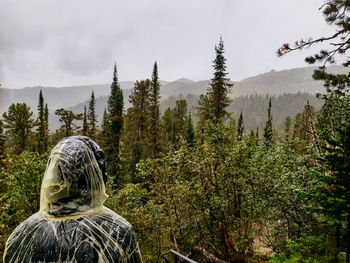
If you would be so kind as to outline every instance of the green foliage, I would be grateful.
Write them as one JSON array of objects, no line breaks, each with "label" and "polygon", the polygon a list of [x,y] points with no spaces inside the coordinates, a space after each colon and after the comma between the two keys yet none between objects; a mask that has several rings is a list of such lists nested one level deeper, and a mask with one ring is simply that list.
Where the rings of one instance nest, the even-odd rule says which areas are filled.
[{"label": "green foliage", "polygon": [[47,153],[42,154],[31,152],[24,152],[19,155],[8,155],[4,162],[5,167],[0,174],[0,184],[1,188],[0,193],[0,251],[3,252],[5,242],[7,238],[17,225],[23,221],[32,214],[38,211],[39,207],[41,182],[45,170],[48,157]]},{"label": "green foliage", "polygon": [[59,116],[59,120],[62,124],[61,128],[60,128],[66,138],[67,137],[73,135],[74,131],[78,130],[80,127],[75,124],[74,121],[77,120],[82,120],[83,116],[83,114],[79,113],[80,114],[75,114],[71,111],[68,111],[62,108],[55,110],[55,114]]},{"label": "green foliage", "polygon": [[150,146],[153,158],[154,157],[156,157],[161,150],[160,129],[160,94],[159,96],[160,87],[157,62],[155,62],[154,65],[152,75],[151,85],[150,108],[150,125],[149,127],[151,142]]},{"label": "green foliage", "polygon": [[294,145],[295,149],[300,152],[310,151],[310,149],[314,147],[318,147],[318,141],[316,138],[316,129],[315,125],[316,119],[316,115],[314,107],[310,106],[308,100],[307,103],[304,107],[304,109],[302,113],[297,114],[294,127],[293,133],[293,137],[299,139]]},{"label": "green foliage", "polygon": [[174,126],[175,126],[174,119],[175,119],[174,114],[174,110],[170,108],[168,108],[164,113],[161,120],[162,125],[165,135],[165,140],[168,144],[173,145],[175,145],[176,139],[175,141],[176,136]]},{"label": "green foliage", "polygon": [[45,133],[44,142],[44,149],[46,150],[48,149],[49,139],[49,113],[48,106],[49,105],[45,104],[44,117],[44,129]]},{"label": "green foliage", "polygon": [[0,118],[0,171],[3,166],[3,162],[5,158],[5,141],[6,139],[4,135],[3,124],[2,120]]},{"label": "green foliage", "polygon": [[115,187],[120,187],[120,179],[121,175],[119,174],[120,168],[120,149],[119,149],[123,126],[123,109],[124,105],[123,98],[123,92],[118,81],[117,74],[117,69],[115,64],[114,66],[113,81],[111,85],[111,91],[110,95],[108,99],[108,111],[109,119],[108,130],[109,128],[108,137],[108,143],[105,149],[107,165],[107,172],[110,176],[114,178]]},{"label": "green foliage", "polygon": [[269,101],[269,102],[267,118],[267,121],[265,125],[264,132],[265,145],[269,147],[272,144],[273,140],[273,134],[272,117],[271,110],[272,106],[271,101],[271,97]]},{"label": "green foliage", "polygon": [[230,83],[230,79],[226,77],[228,73],[226,71],[226,59],[224,56],[224,44],[222,38],[220,37],[219,45],[215,46],[216,57],[214,61],[213,60],[214,75],[211,81],[210,87],[208,87],[206,95],[201,95],[198,102],[199,106],[198,110],[202,120],[211,120],[217,122],[222,120],[229,115],[226,108],[229,106],[231,100],[229,99],[228,94],[233,84]]},{"label": "green foliage", "polygon": [[153,138],[151,129],[155,127],[150,126],[152,121],[151,101],[152,99],[152,85],[151,81],[147,79],[147,80],[136,81],[132,90],[129,100],[131,107],[129,108],[125,117],[125,132],[122,140],[129,142],[124,148],[124,154],[129,161],[129,165],[128,169],[132,178],[134,178],[134,176],[136,165],[141,159],[145,159],[153,155],[153,148],[154,136]]},{"label": "green foliage", "polygon": [[[273,127],[278,130],[284,129],[285,120],[289,115],[293,121],[297,114],[301,112],[309,100],[310,106],[314,108],[316,112],[320,110],[324,102],[314,94],[302,93],[297,93],[295,94],[287,94],[271,96],[273,102],[273,106],[271,110],[273,117]],[[235,97],[227,108],[227,111],[230,112],[230,117],[238,120],[241,110],[244,116],[244,125],[246,130],[255,130],[257,126],[262,132],[264,128],[267,120],[267,114],[266,114],[270,97],[262,95],[252,95],[248,96]],[[160,108],[163,115],[167,108],[172,108],[176,106],[176,100],[185,99],[189,109],[193,114],[193,120],[197,127],[199,133],[204,124],[204,120],[198,116],[197,111],[199,99],[199,96],[191,94],[187,94],[186,96],[178,96],[176,97],[172,96],[162,100]]]},{"label": "green foliage", "polygon": [[108,145],[108,140],[110,136],[109,134],[110,130],[109,124],[110,124],[109,120],[109,116],[107,112],[107,110],[105,107],[104,111],[101,126],[101,130],[99,131],[97,140],[102,148],[103,149],[107,149]]},{"label": "green foliage", "polygon": [[165,134],[166,140],[170,146],[169,148],[171,149],[173,148],[178,149],[181,145],[182,140],[185,139],[186,135],[187,112],[187,103],[185,99],[181,99],[176,101],[176,106],[172,109],[168,108],[165,112],[162,118],[162,122]]},{"label": "green foliage", "polygon": [[84,105],[83,118],[82,134],[83,136],[87,136],[88,134],[88,128],[89,130],[87,119],[87,114],[86,105]]},{"label": "green foliage", "polygon": [[187,104],[186,100],[179,100],[177,101],[176,102],[176,106],[174,109],[174,126],[176,141],[176,146],[179,146],[180,141],[184,138],[185,134],[186,127],[187,111]]},{"label": "green foliage", "polygon": [[242,140],[244,131],[244,124],[242,111],[241,110],[240,116],[238,120],[237,133],[237,140],[240,141]]},{"label": "green foliage", "polygon": [[313,236],[307,236],[298,239],[294,241],[288,239],[287,242],[285,252],[279,254],[273,257],[268,261],[271,263],[278,263],[282,262],[287,263],[295,263],[299,262],[308,263],[314,263],[329,262],[330,258],[327,257],[328,247],[324,240],[322,238]]},{"label": "green foliage", "polygon": [[291,129],[292,121],[290,116],[288,115],[285,121],[284,128],[285,138],[286,142],[289,142],[291,135]]},{"label": "green foliage", "polygon": [[233,138],[231,128],[222,124],[218,125],[209,122],[204,125],[204,140],[202,144],[192,148],[184,142],[176,149],[170,151],[162,158],[142,160],[137,167],[137,184],[128,184],[115,195],[109,203],[110,208],[116,209],[134,225],[144,257],[149,261],[156,260],[161,253],[171,248],[175,248],[185,254],[189,254],[195,246],[201,247],[220,258],[230,261],[253,254],[255,239],[260,238],[265,245],[275,251],[280,251],[285,248],[287,239],[296,240],[304,230],[307,224],[315,222],[314,216],[303,209],[310,203],[300,197],[299,193],[311,191],[317,184],[314,178],[309,178],[308,168],[303,159],[282,145],[276,144],[267,149],[262,145],[258,144],[254,134],[253,138],[243,136],[242,141],[238,143]]},{"label": "green foliage", "polygon": [[41,89],[39,95],[38,112],[38,116],[36,124],[37,128],[37,149],[39,153],[42,153],[46,151],[48,146],[48,123],[47,125],[48,114],[47,103],[45,109],[44,102],[44,98]]},{"label": "green foliage", "polygon": [[89,105],[88,109],[87,118],[89,122],[88,125],[88,136],[94,140],[97,132],[97,118],[95,106],[96,106],[96,101],[94,93],[94,91],[92,91],[91,96],[89,101]]},{"label": "green foliage", "polygon": [[186,132],[185,137],[187,144],[188,142],[189,147],[193,147],[195,144],[195,134],[193,126],[192,117],[190,112],[187,118],[186,125]]},{"label": "green foliage", "polygon": [[[327,43],[332,50],[322,49],[316,54],[305,59],[307,63],[313,64],[317,62],[324,62],[319,69],[314,71],[313,77],[317,80],[323,80],[327,93],[318,96],[324,99],[324,105],[318,115],[316,129],[313,123],[313,109],[307,104],[302,115],[297,116],[295,132],[303,139],[302,149],[312,141],[316,144],[317,153],[324,169],[317,174],[318,180],[323,184],[309,194],[314,202],[313,211],[318,213],[320,223],[312,227],[315,236],[321,232],[322,242],[326,243],[329,249],[323,256],[333,262],[340,262],[342,253],[346,252],[346,262],[350,262],[350,197],[349,192],[350,188],[349,181],[350,167],[349,163],[350,157],[349,147],[350,143],[350,102],[350,74],[330,74],[326,72],[326,63],[335,63],[335,56],[340,55],[340,58],[350,48],[348,35],[350,31],[348,13],[350,5],[349,1],[337,0],[331,0],[325,2],[320,8],[323,12],[326,22],[334,26],[335,31],[333,35],[316,39],[296,41],[294,48],[285,43],[277,52],[280,56],[295,50],[299,50],[317,43]],[[346,67],[350,65],[350,61],[347,56],[343,65]],[[303,134],[304,129],[309,134]]]},{"label": "green foliage", "polygon": [[[321,160],[327,171],[318,175],[323,184],[315,194],[314,198],[318,205],[316,210],[323,215],[319,220],[323,223],[321,227],[328,229],[327,234],[329,243],[333,243],[331,251],[334,261],[338,261],[338,254],[343,251],[348,251],[350,247],[349,241],[350,217],[350,183],[349,185],[350,166],[350,95],[346,94],[342,96],[332,92],[325,95],[326,99],[325,103],[318,117],[318,126],[323,152],[321,156]],[[349,253],[346,258],[349,259]]]},{"label": "green foliage", "polygon": [[9,108],[7,113],[3,113],[4,127],[12,142],[12,147],[14,148],[14,152],[19,153],[23,151],[27,147],[28,143],[28,138],[32,128],[34,127],[34,121],[32,117],[33,113],[30,109],[30,107],[24,103],[18,103],[16,104],[11,104]]}]

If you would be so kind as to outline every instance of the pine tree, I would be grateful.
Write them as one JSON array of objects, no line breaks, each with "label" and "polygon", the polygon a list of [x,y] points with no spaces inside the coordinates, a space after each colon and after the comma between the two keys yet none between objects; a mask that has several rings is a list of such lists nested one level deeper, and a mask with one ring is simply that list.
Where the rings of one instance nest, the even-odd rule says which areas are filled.
[{"label": "pine tree", "polygon": [[302,114],[300,113],[298,113],[295,118],[293,132],[293,140],[298,137],[298,138],[302,138],[302,128],[303,130],[302,123]]},{"label": "pine tree", "polygon": [[137,129],[132,131],[135,133],[136,132],[138,137],[143,140],[144,140],[147,135],[147,131],[146,129],[150,122],[151,122],[151,118],[149,113],[150,111],[150,103],[151,85],[151,81],[147,79],[147,80],[136,81],[131,94],[129,98],[129,102],[130,102],[132,106],[130,109],[130,113],[135,124],[134,127]]},{"label": "pine tree", "polygon": [[71,111],[66,110],[62,108],[55,110],[55,114],[59,116],[59,120],[62,124],[60,128],[61,131],[63,131],[65,137],[67,137],[73,135],[74,131],[75,131],[81,128],[75,124],[74,121],[77,120],[82,120],[83,118],[83,114],[79,113],[80,114],[75,114]]},{"label": "pine tree", "polygon": [[[251,130],[249,134],[249,136],[247,146],[250,147],[254,145],[256,145],[257,142],[255,134],[253,130]],[[251,154],[249,150],[249,159],[251,156]]]},{"label": "pine tree", "polygon": [[97,117],[95,108],[96,104],[96,100],[95,98],[94,91],[92,91],[89,103],[88,112],[87,117],[89,121],[88,128],[88,134],[91,139],[95,139],[96,134],[97,130]]},{"label": "pine tree", "polygon": [[226,71],[226,59],[224,56],[224,44],[222,38],[220,37],[219,45],[215,46],[216,57],[213,63],[214,72],[214,76],[211,80],[211,83],[207,90],[207,94],[201,96],[198,103],[199,105],[199,114],[202,115],[202,118],[211,120],[215,122],[220,122],[224,118],[228,116],[229,114],[226,109],[231,101],[228,95],[230,88],[234,85],[230,83],[230,79],[226,77],[228,73]]},{"label": "pine tree", "polygon": [[109,116],[107,112],[107,110],[105,107],[104,111],[101,126],[100,141],[99,139],[100,143],[102,149],[107,149],[109,134],[110,129],[110,125]]},{"label": "pine tree", "polygon": [[5,139],[3,127],[3,123],[1,119],[0,120],[0,169],[1,169],[3,165],[3,161],[5,158]]},{"label": "pine tree", "polygon": [[83,119],[83,123],[82,132],[83,136],[87,136],[88,134],[89,126],[88,128],[87,116],[87,112],[86,105],[84,105]]},{"label": "pine tree", "polygon": [[284,128],[285,135],[285,139],[288,143],[290,139],[291,127],[291,117],[288,115],[285,121]]},{"label": "pine tree", "polygon": [[120,187],[120,177],[119,173],[120,163],[120,158],[119,153],[120,149],[120,141],[122,133],[123,125],[123,109],[124,105],[123,98],[123,93],[117,78],[117,69],[115,64],[114,66],[113,81],[111,85],[111,91],[110,95],[108,99],[108,113],[110,122],[109,125],[109,130],[108,146],[106,150],[107,171],[110,176],[114,178],[114,183],[115,187]]},{"label": "pine tree", "polygon": [[305,141],[307,144],[311,144],[313,141],[315,132],[314,128],[315,114],[315,109],[309,103],[309,101],[306,102],[308,103],[304,106],[304,110],[302,114],[303,120],[303,127],[305,135],[304,134]]},{"label": "pine tree", "polygon": [[240,116],[238,121],[237,134],[237,140],[240,141],[242,140],[244,131],[244,124],[242,111],[241,110]]},{"label": "pine tree", "polygon": [[186,131],[185,138],[189,147],[193,147],[195,143],[195,133],[194,131],[192,119],[191,112],[190,112],[187,119],[186,126]]},{"label": "pine tree", "polygon": [[298,152],[305,152],[309,150],[311,145],[316,146],[315,150],[319,151],[318,138],[316,137],[316,133],[314,125],[315,120],[316,116],[314,107],[313,107],[307,102],[302,113],[298,113],[296,116],[295,121],[293,133],[293,139],[297,139],[294,144],[295,147]]},{"label": "pine tree", "polygon": [[270,146],[272,143],[273,135],[272,118],[271,110],[272,106],[271,102],[271,98],[270,97],[268,108],[268,116],[266,124],[264,130],[264,134],[265,144],[266,146]]},{"label": "pine tree", "polygon": [[167,108],[164,113],[162,117],[162,126],[165,133],[165,141],[169,144],[175,144],[175,140],[174,121],[174,110],[170,109],[172,108]]},{"label": "pine tree", "polygon": [[237,137],[237,131],[236,120],[232,117],[231,116],[229,123],[229,128],[231,129],[232,133],[232,138],[234,141]]},{"label": "pine tree", "polygon": [[152,116],[152,112],[150,110],[150,102],[152,99],[151,93],[152,93],[151,81],[148,79],[146,80],[136,81],[132,90],[129,100],[131,106],[128,110],[125,119],[125,140],[128,141],[128,151],[130,155],[130,168],[132,177],[134,176],[137,163],[142,159],[145,159],[152,155],[152,147],[149,146],[149,136],[151,132],[149,128]]},{"label": "pine tree", "polygon": [[45,116],[44,120],[45,124],[45,131],[44,144],[45,152],[48,148],[49,141],[49,113],[48,106],[49,105],[45,104]]},{"label": "pine tree", "polygon": [[33,113],[28,105],[24,103],[18,103],[16,104],[11,104],[9,108],[7,113],[3,113],[4,127],[9,135],[11,136],[16,143],[14,146],[16,148],[15,151],[17,153],[21,153],[27,146],[27,140],[31,131],[34,126],[35,122],[32,118]]},{"label": "pine tree", "polygon": [[150,130],[151,148],[152,156],[153,158],[157,156],[157,155],[160,151],[160,109],[159,111],[160,97],[159,93],[160,91],[160,86],[158,74],[158,69],[157,62],[154,63],[154,64],[151,83],[151,87],[150,112],[151,115],[150,120]]},{"label": "pine tree", "polygon": [[255,135],[257,140],[259,139],[259,127],[257,126]]},{"label": "pine tree", "polygon": [[180,144],[181,140],[185,138],[186,128],[187,103],[186,100],[182,99],[176,101],[176,106],[174,109],[174,126],[173,126],[175,137],[175,147],[177,150],[180,146]]},{"label": "pine tree", "polygon": [[39,95],[38,113],[38,117],[36,125],[37,125],[37,148],[39,153],[42,153],[48,149],[45,149],[45,134],[46,136],[45,127],[45,113],[44,100],[42,90],[40,90]]}]

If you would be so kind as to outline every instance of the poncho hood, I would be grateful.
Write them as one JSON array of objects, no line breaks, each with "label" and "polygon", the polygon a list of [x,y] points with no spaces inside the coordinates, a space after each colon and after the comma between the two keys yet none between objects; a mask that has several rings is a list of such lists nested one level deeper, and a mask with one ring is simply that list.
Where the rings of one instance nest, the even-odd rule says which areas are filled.
[{"label": "poncho hood", "polygon": [[64,219],[89,215],[100,212],[107,197],[105,187],[106,176],[105,171],[105,163],[103,153],[99,146],[93,141],[87,137],[81,136],[73,136],[64,139],[55,146],[50,155],[42,183],[40,201],[40,214],[45,217]]}]

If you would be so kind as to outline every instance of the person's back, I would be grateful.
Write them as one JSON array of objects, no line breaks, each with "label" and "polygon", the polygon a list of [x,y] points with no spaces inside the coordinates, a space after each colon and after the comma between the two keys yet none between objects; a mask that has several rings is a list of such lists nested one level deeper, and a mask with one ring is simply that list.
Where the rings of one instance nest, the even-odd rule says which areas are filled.
[{"label": "person's back", "polygon": [[60,142],[53,150],[50,156],[41,189],[40,211],[30,217],[16,228],[7,241],[4,256],[4,262],[91,262],[141,262],[141,255],[131,226],[126,220],[102,205],[107,197],[105,193],[105,182],[106,178],[104,164],[103,154],[99,147],[90,139],[86,137],[70,137]]}]

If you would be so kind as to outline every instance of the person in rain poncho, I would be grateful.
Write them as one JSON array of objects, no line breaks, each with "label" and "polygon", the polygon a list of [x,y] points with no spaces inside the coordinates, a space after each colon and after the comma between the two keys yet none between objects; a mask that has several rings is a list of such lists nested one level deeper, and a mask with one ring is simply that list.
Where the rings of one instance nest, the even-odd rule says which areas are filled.
[{"label": "person in rain poncho", "polygon": [[131,226],[125,219],[103,206],[106,199],[105,186],[106,181],[105,164],[103,153],[99,146],[88,137],[74,136],[62,140],[53,149],[50,156],[42,183],[40,199],[40,211],[30,217],[18,226],[7,240],[4,256],[4,263],[45,262],[56,262],[99,263],[106,262],[130,262],[135,263],[142,262],[138,245]]}]

